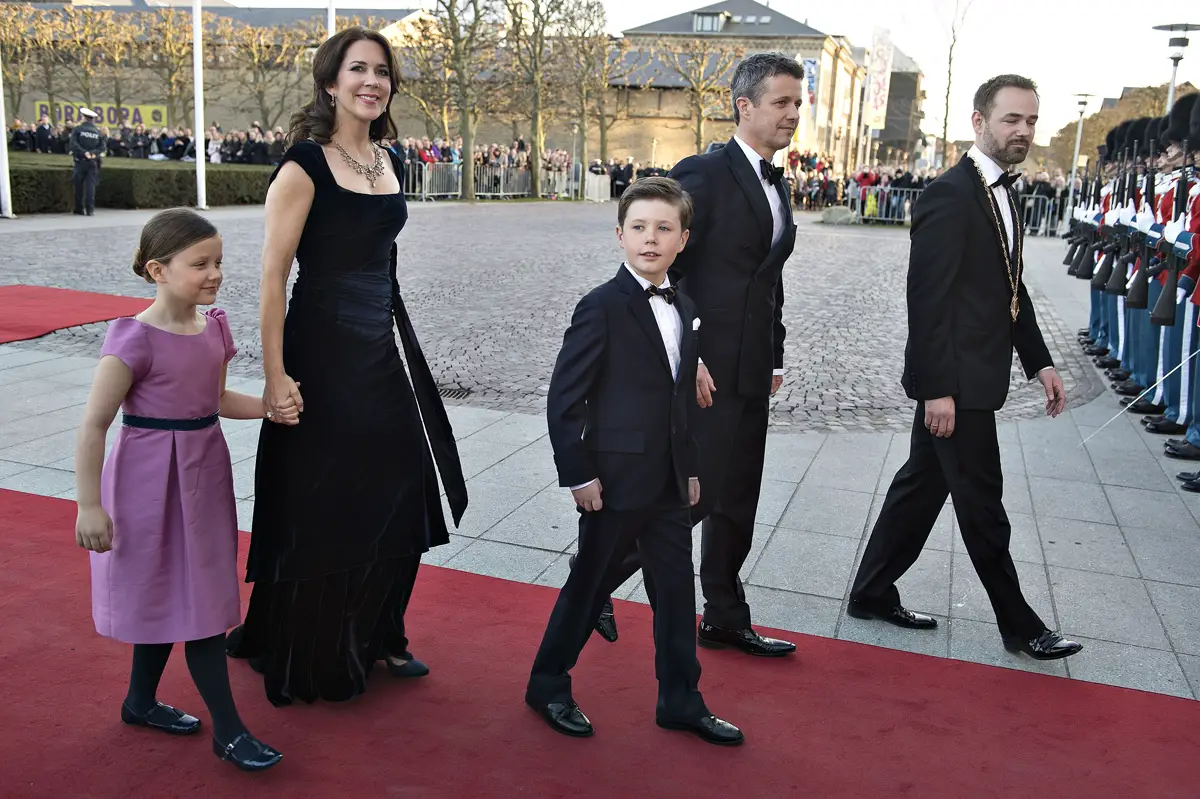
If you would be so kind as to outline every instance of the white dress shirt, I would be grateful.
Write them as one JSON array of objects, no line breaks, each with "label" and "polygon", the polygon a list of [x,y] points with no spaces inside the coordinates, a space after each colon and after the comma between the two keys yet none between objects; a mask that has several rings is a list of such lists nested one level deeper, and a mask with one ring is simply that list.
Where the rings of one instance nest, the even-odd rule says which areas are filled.
[{"label": "white dress shirt", "polygon": [[[1015,244],[1012,213],[1008,195],[1008,189],[1002,185],[991,187],[992,192],[1000,211],[1001,217],[1006,231],[1009,253],[1013,252]],[[968,155],[978,166],[989,186],[995,183],[1006,171],[974,145],[968,150]]]},{"label": "white dress shirt", "polygon": [[[768,180],[762,176],[760,162],[765,160],[752,148],[738,137],[733,137],[749,161],[755,175],[759,177],[759,181],[771,209],[772,221],[772,234],[771,243],[773,247],[782,236],[786,217],[783,200],[778,189],[770,184]],[[770,161],[767,166],[771,166]]]},{"label": "white dress shirt", "polygon": [[[657,324],[669,361],[673,379],[677,380],[681,361],[682,327],[682,320],[675,305],[667,302],[662,296],[651,295],[648,300]],[[623,265],[636,280],[643,291],[654,285],[625,263]],[[592,485],[595,479],[583,484],[569,487],[573,491]],[[669,278],[665,276],[659,288],[665,289],[671,286]]]},{"label": "white dress shirt", "polygon": [[[1000,210],[1001,218],[1005,228],[1008,247],[1011,254],[1014,250],[1014,224],[1010,202],[1008,196],[1008,190],[1003,184],[990,188]],[[978,166],[989,186],[997,181],[1006,171],[992,159],[983,153],[977,146],[973,145],[968,151],[968,155]],[[1039,374],[1055,367],[1049,366],[1039,370]]]},{"label": "white dress shirt", "polygon": [[[748,160],[763,189],[771,211],[772,219],[772,247],[778,242],[783,233],[786,216],[783,199],[777,188],[771,185],[767,179],[762,176],[760,162],[765,161],[755,150],[735,135],[734,139],[740,147]],[[784,375],[784,369],[773,369],[773,376],[780,376]]]}]

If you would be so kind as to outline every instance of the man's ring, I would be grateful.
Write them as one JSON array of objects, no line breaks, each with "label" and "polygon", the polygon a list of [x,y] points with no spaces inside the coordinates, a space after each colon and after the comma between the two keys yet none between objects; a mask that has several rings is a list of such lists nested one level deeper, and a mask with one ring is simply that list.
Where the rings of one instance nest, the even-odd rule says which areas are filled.
[{"label": "man's ring", "polygon": [[274,411],[267,411],[266,416],[267,419],[273,419],[274,415]]}]

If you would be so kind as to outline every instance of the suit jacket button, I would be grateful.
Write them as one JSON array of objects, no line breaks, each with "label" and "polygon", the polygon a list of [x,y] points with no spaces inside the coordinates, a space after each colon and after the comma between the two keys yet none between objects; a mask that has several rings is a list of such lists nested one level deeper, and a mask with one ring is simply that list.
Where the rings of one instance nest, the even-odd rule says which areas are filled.
[{"label": "suit jacket button", "polygon": [[671,428],[671,433],[673,436],[676,432],[676,427],[673,425]]}]

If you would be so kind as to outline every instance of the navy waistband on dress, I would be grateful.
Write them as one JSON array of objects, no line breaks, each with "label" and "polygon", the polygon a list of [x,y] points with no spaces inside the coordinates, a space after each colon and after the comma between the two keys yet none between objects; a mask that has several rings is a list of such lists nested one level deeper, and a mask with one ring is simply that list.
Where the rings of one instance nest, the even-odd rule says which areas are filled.
[{"label": "navy waistband on dress", "polygon": [[193,431],[207,428],[217,424],[220,415],[216,413],[204,417],[188,419],[169,419],[139,416],[126,413],[123,416],[123,424],[130,427],[148,429],[180,431]]}]

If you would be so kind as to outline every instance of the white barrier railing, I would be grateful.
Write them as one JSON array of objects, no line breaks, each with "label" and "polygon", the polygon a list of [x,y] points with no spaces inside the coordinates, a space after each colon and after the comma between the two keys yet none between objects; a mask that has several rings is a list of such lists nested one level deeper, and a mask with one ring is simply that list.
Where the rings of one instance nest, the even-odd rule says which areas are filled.
[{"label": "white barrier railing", "polygon": [[[462,195],[463,164],[406,162],[404,177],[404,194],[410,200],[460,199]],[[504,199],[532,196],[532,173],[528,168],[497,165],[474,165],[475,195],[477,199]],[[578,189],[568,171],[545,169],[541,177],[542,198],[547,199],[573,199]],[[610,199],[610,176],[585,173],[585,189],[589,200],[602,202]]]},{"label": "white barrier railing", "polygon": [[599,175],[590,172],[586,172],[584,182],[584,199],[589,202],[605,202],[611,199],[611,177],[606,174]]}]

